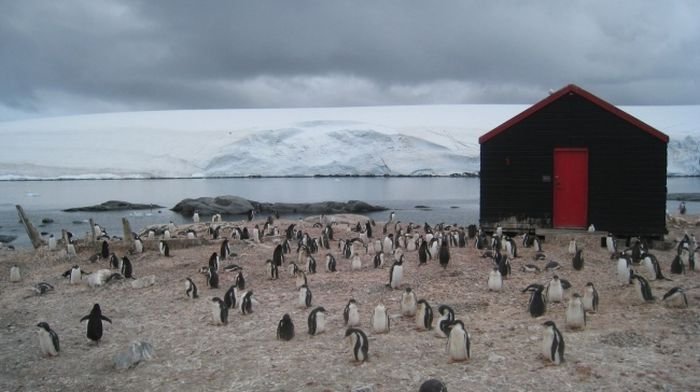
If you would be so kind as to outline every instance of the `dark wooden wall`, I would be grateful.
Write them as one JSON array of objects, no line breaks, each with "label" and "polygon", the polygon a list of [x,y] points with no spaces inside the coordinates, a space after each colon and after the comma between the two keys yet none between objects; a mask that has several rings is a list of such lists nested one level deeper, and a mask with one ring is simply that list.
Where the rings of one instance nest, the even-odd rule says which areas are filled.
[{"label": "dark wooden wall", "polygon": [[555,147],[586,147],[589,154],[589,189],[588,222],[600,230],[610,231],[618,235],[658,236],[665,233],[667,144],[662,141],[576,94],[570,93],[555,101],[481,145],[481,177],[480,222],[486,227],[514,216],[521,226],[529,223],[541,227],[551,227],[553,195],[551,176],[553,171],[553,151]]}]

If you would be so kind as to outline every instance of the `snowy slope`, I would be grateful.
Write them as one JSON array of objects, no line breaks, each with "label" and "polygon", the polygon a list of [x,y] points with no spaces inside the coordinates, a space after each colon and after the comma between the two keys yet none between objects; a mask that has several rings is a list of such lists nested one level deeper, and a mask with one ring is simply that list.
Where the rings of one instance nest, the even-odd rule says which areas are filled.
[{"label": "snowy slope", "polygon": [[[428,106],[351,107],[345,108],[207,110],[117,113],[40,119],[0,123],[0,137],[3,147],[0,157],[0,179],[53,178],[128,178],[212,176],[261,176],[358,174],[395,175],[430,174],[442,175],[478,171],[479,161],[478,137],[525,109],[527,105],[434,105]],[[700,175],[700,106],[648,106],[621,108],[671,136],[668,171],[675,175]]]}]

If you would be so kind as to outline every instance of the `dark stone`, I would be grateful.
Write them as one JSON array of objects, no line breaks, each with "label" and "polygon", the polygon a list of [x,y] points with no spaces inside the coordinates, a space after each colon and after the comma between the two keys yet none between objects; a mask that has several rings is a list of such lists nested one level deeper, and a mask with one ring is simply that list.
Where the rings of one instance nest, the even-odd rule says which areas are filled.
[{"label": "dark stone", "polygon": [[245,199],[237,196],[221,196],[216,198],[206,197],[194,199],[184,199],[171,209],[185,216],[192,216],[196,209],[200,215],[222,214],[227,215],[239,215],[248,213],[252,208],[261,213],[269,213],[290,214],[294,213],[309,214],[360,213],[388,210],[384,207],[371,205],[362,201],[352,200],[345,202],[337,202],[329,201],[314,203],[262,203]]},{"label": "dark stone", "polygon": [[0,242],[3,243],[9,243],[13,241],[17,238],[17,236],[11,235],[0,235]]},{"label": "dark stone", "polygon": [[41,224],[49,224],[54,223],[54,220],[50,218],[43,218],[41,222],[43,223]]},{"label": "dark stone", "polygon": [[101,204],[92,206],[85,207],[71,208],[63,210],[65,212],[103,212],[110,211],[133,210],[141,210],[150,209],[165,208],[155,204],[142,204],[132,203],[121,201],[110,200]]}]

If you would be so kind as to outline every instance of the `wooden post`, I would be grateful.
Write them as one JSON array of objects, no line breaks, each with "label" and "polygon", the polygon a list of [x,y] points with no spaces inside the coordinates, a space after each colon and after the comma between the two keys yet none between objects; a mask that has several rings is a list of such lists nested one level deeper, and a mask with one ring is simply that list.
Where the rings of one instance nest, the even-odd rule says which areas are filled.
[{"label": "wooden post", "polygon": [[130,225],[130,224],[127,218],[122,218],[123,228],[123,237],[130,249],[133,245],[133,241],[132,232]]},{"label": "wooden post", "polygon": [[20,205],[16,205],[17,210],[21,221],[22,222],[34,248],[37,249],[46,243],[41,237],[39,233],[30,221],[25,213],[23,209]]}]

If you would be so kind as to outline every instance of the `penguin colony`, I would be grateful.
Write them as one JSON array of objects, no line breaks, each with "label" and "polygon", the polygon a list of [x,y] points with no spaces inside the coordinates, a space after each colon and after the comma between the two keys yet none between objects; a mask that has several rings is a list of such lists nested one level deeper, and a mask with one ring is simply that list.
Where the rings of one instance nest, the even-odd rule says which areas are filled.
[{"label": "penguin colony", "polygon": [[[488,291],[494,296],[515,294],[513,290],[523,291],[528,298],[522,309],[532,316],[556,319],[535,321],[542,331],[541,358],[555,365],[566,363],[566,338],[567,331],[585,331],[591,315],[598,311],[600,300],[594,282],[576,288],[558,275],[573,276],[591,268],[603,268],[599,263],[583,267],[583,250],[579,241],[571,239],[566,253],[572,257],[572,264],[537,258],[546,251],[537,238],[530,244],[524,236],[522,248],[537,247],[532,258],[516,257],[518,246],[512,237],[487,235],[477,230],[471,239],[462,227],[439,225],[435,227],[394,224],[384,226],[388,231],[380,242],[367,235],[368,222],[357,230],[351,229],[341,235],[348,238],[331,240],[326,231],[334,225],[319,225],[323,233],[316,239],[310,234],[314,230],[305,223],[292,224],[279,236],[270,235],[275,229],[250,227],[254,237],[244,241],[243,229],[217,230],[217,252],[203,257],[201,276],[195,269],[181,279],[183,298],[193,302],[210,300],[211,325],[227,326],[235,323],[235,318],[254,317],[253,304],[264,312],[264,305],[254,300],[252,291],[245,291],[245,276],[255,273],[254,288],[290,283],[287,273],[280,274],[278,268],[291,271],[298,300],[290,301],[289,312],[278,318],[276,335],[278,340],[295,342],[293,319],[307,319],[307,338],[332,333],[347,342],[347,360],[358,363],[371,362],[370,336],[395,333],[395,325],[413,329],[417,335],[426,330],[443,340],[433,343],[444,347],[446,363],[469,361],[473,355],[484,356],[488,353],[472,352],[472,339],[480,339],[469,332],[469,314],[464,309],[421,297],[420,269],[435,266],[448,272],[461,268],[450,261],[455,254],[468,254],[469,263],[482,263],[488,272],[480,280],[488,282],[473,289]],[[662,274],[687,274],[694,269],[694,258],[697,248],[692,235],[686,235],[680,243],[672,263],[658,260],[639,240],[621,252],[615,243],[609,246],[612,261],[607,267],[627,293],[639,303],[661,302],[670,307],[688,308],[688,297],[683,287],[675,286],[665,293],[654,294],[650,282],[668,279]],[[66,272],[66,283],[76,285],[85,281],[85,276],[98,276],[102,285],[114,274],[133,279],[133,264],[127,256],[120,258],[110,251],[108,241],[103,241],[97,261],[104,259],[115,272],[100,274],[103,268],[90,273],[75,265]],[[315,273],[341,274],[348,280],[347,302],[344,308],[324,307],[323,298],[343,294],[323,292],[313,284]],[[385,277],[380,299],[358,301],[354,298],[351,271],[381,274]],[[244,260],[231,252],[231,246],[239,245],[241,241],[274,246],[267,260]],[[55,357],[60,351],[57,334],[46,321],[36,324],[41,354]],[[79,321],[87,321],[87,338],[98,344],[102,337],[102,321],[112,323],[96,303],[91,312]],[[152,241],[161,257],[173,257],[167,242],[189,235],[175,230],[166,230]],[[504,292],[512,275],[511,262],[522,266],[520,270],[533,284]],[[54,290],[54,285],[41,281],[33,288],[39,295]],[[132,258],[144,252],[143,241],[137,236]],[[324,267],[317,272],[314,255],[324,261]],[[20,281],[14,268],[10,275],[12,281]],[[441,381],[433,380],[435,387],[446,388]],[[464,300],[450,299],[447,303],[458,304]],[[224,289],[233,283],[224,294],[215,290]],[[239,311],[230,315],[230,309]]]}]

